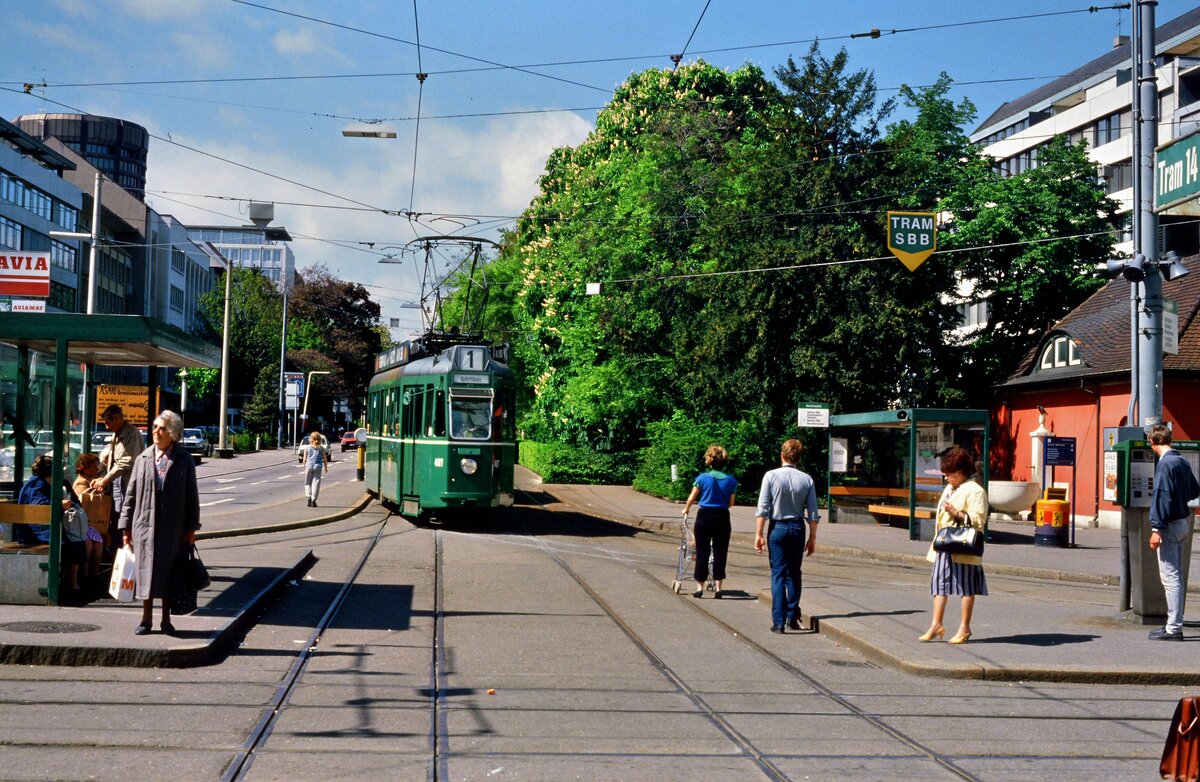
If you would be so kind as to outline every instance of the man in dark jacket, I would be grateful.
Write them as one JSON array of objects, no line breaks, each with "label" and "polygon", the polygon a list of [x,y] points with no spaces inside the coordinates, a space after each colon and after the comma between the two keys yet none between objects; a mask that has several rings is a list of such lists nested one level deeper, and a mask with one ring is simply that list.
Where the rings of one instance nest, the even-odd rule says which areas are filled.
[{"label": "man in dark jacket", "polygon": [[1151,497],[1150,520],[1152,529],[1149,542],[1150,548],[1157,551],[1160,575],[1167,601],[1168,616],[1166,626],[1149,633],[1150,640],[1183,640],[1182,630],[1186,587],[1181,580],[1181,564],[1184,542],[1191,531],[1191,510],[1187,505],[1200,494],[1200,485],[1187,462],[1171,445],[1171,430],[1164,424],[1155,424],[1148,433],[1151,446],[1159,460],[1155,470]]}]

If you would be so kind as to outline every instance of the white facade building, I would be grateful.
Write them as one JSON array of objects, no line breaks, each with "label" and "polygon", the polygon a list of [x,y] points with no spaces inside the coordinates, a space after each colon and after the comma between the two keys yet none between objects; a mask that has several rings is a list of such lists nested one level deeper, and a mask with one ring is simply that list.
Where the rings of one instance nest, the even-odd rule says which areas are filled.
[{"label": "white facade building", "polygon": [[[1132,67],[1130,41],[1122,35],[1111,50],[1068,74],[999,107],[970,135],[1006,174],[1015,174],[1037,165],[1038,148],[1057,135],[1065,135],[1073,141],[1086,141],[1097,168],[1097,177],[1126,214],[1131,211],[1133,176]],[[1156,70],[1159,98],[1159,145],[1193,133],[1200,128],[1200,7],[1156,27]],[[1200,250],[1200,232],[1193,218],[1180,219],[1180,209],[1160,216],[1160,239],[1164,249],[1175,249],[1182,257]],[[1118,245],[1118,251],[1132,252],[1132,238],[1128,223]]]}]

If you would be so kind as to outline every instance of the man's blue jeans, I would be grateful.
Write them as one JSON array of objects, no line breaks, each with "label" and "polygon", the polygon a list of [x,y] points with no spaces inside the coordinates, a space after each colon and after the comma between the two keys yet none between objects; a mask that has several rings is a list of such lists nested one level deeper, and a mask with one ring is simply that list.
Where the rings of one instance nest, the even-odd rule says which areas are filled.
[{"label": "man's blue jeans", "polygon": [[1170,521],[1161,533],[1161,543],[1157,551],[1160,575],[1166,598],[1168,616],[1165,628],[1168,633],[1182,632],[1185,598],[1185,589],[1182,583],[1181,563],[1185,540],[1190,533],[1190,518],[1185,518],[1180,520]]},{"label": "man's blue jeans", "polygon": [[802,521],[784,523],[772,521],[769,526],[767,540],[771,571],[772,613],[773,625],[783,627],[787,622],[800,617],[799,604],[802,582],[801,574],[806,536],[806,522]]}]

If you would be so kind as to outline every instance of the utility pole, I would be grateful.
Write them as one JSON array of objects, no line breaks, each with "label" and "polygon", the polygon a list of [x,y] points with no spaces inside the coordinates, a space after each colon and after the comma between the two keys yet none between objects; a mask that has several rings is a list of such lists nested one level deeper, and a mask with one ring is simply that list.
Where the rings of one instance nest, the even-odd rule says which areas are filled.
[{"label": "utility pole", "polygon": [[1133,65],[1135,82],[1133,86],[1140,96],[1140,113],[1134,118],[1139,143],[1138,158],[1135,162],[1136,176],[1140,184],[1138,201],[1135,205],[1138,215],[1134,240],[1136,252],[1143,256],[1142,305],[1138,308],[1135,339],[1138,349],[1136,388],[1138,403],[1138,419],[1129,421],[1130,425],[1140,425],[1146,428],[1162,420],[1162,376],[1163,354],[1162,318],[1163,308],[1162,277],[1159,264],[1158,219],[1154,211],[1155,175],[1154,169],[1155,153],[1158,143],[1158,95],[1155,68],[1155,8],[1158,0],[1136,0],[1134,16],[1138,41],[1138,59]]}]

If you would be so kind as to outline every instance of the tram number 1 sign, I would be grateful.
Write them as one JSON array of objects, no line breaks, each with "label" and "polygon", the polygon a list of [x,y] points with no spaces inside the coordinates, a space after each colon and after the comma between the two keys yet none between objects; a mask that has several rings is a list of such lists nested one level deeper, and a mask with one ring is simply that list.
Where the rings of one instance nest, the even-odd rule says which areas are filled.
[{"label": "tram number 1 sign", "polygon": [[936,250],[936,217],[935,213],[889,211],[887,215],[888,223],[888,249],[912,272]]}]

